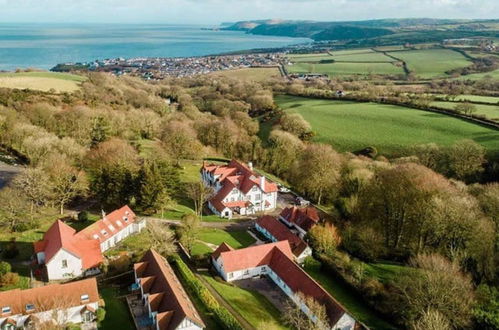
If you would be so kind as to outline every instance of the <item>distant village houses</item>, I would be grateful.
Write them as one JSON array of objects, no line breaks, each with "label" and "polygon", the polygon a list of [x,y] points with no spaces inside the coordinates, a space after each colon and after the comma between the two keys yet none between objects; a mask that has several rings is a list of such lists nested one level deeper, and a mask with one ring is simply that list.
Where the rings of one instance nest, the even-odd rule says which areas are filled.
[{"label": "distant village houses", "polygon": [[34,247],[37,263],[42,267],[45,277],[49,280],[59,280],[95,274],[99,272],[98,268],[103,261],[102,253],[112,247],[125,238],[142,230],[146,225],[145,220],[138,220],[135,214],[127,205],[112,212],[79,232],[58,219],[47,231],[42,240],[34,243]]},{"label": "distant village houses", "polygon": [[24,290],[18,289],[0,292],[0,328],[4,330],[27,329],[50,329],[71,323],[74,324],[85,324],[85,329],[97,329],[96,318],[100,300],[97,287],[97,283],[95,278],[91,278],[64,284],[52,284],[36,288],[28,289]]},{"label": "distant village houses", "polygon": [[204,163],[201,169],[201,177],[206,186],[214,188],[215,194],[208,202],[209,209],[214,213],[224,218],[232,218],[235,213],[242,215],[249,215],[258,212],[272,211],[276,208],[278,187],[275,183],[268,180],[265,176],[256,174],[251,163],[247,165],[233,159],[228,165],[217,165]]}]

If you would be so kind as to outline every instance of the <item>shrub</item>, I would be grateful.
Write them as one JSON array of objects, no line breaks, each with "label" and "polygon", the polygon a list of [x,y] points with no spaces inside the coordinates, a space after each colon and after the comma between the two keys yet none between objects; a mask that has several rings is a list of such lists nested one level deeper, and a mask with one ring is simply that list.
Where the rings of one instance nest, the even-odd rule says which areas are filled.
[{"label": "shrub", "polygon": [[16,273],[9,272],[2,276],[1,275],[0,281],[2,286],[15,285],[19,282],[19,275]]},{"label": "shrub", "polygon": [[0,263],[0,277],[1,277],[10,272],[11,272],[11,266],[8,262],[2,261]]},{"label": "shrub", "polygon": [[98,324],[100,324],[105,318],[106,312],[104,308],[98,308],[96,312],[96,319]]},{"label": "shrub", "polygon": [[12,238],[10,242],[6,245],[5,249],[3,252],[3,257],[7,259],[13,259],[19,255],[19,250],[17,247],[16,241],[15,238]]},{"label": "shrub", "polygon": [[82,211],[78,213],[77,220],[80,222],[85,222],[89,220],[89,216],[87,211]]}]

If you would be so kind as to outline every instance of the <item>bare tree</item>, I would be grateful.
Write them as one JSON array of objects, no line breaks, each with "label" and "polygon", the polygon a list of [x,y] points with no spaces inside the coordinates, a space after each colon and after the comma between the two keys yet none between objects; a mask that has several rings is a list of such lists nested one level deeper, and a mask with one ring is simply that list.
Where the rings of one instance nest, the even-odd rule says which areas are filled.
[{"label": "bare tree", "polygon": [[202,211],[204,203],[210,199],[214,195],[214,190],[210,187],[205,186],[201,179],[200,181],[188,184],[186,188],[186,193],[189,198],[193,200],[195,213],[198,217],[202,218]]},{"label": "bare tree", "polygon": [[[311,296],[307,296],[300,292],[295,295],[295,301],[289,300],[286,305],[282,317],[283,321],[286,325],[298,330],[322,330],[328,327],[329,324],[325,307]],[[308,309],[307,313],[301,310],[301,305],[305,305]]]},{"label": "bare tree", "polygon": [[35,208],[45,203],[48,197],[48,193],[47,188],[49,185],[47,175],[42,169],[38,168],[27,168],[16,177],[13,182],[13,185],[23,191],[25,195],[30,202],[30,214],[33,218],[33,213]]},{"label": "bare tree", "polygon": [[166,225],[160,222],[148,221],[147,229],[149,236],[151,248],[155,249],[158,253],[164,256],[168,256],[173,254],[176,252],[175,239],[174,234],[170,228]]},{"label": "bare tree", "polygon": [[185,248],[191,253],[192,248],[197,238],[197,234],[200,226],[200,222],[198,217],[194,214],[186,214],[182,219],[183,223],[179,230],[180,237],[180,241]]}]

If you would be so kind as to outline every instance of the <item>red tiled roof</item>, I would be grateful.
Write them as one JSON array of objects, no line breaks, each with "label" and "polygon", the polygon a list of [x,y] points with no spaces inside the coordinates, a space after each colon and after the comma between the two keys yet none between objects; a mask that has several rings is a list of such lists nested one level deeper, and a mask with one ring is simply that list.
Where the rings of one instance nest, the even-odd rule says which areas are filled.
[{"label": "red tiled roof", "polygon": [[[224,271],[228,273],[247,269],[265,265],[269,266],[290,288],[294,292],[300,292],[307,296],[312,297],[320,303],[325,306],[331,325],[335,325],[345,312],[344,308],[324,289],[314,280],[298,265],[293,260],[288,241],[280,241],[280,242],[254,246],[243,249],[221,252],[220,255]],[[215,258],[215,253],[211,255]]]},{"label": "red tiled roof", "polygon": [[[148,287],[143,287],[144,293],[149,293],[151,298],[151,306],[154,312],[157,312],[157,320],[160,330],[176,329],[185,318],[204,328],[204,324],[182,286],[167,261],[154,250],[148,250],[139,264],[134,266],[134,269],[139,270],[143,273],[139,275],[142,279],[149,278],[144,282],[149,282]],[[151,282],[150,278],[155,278]]]},{"label": "red tiled roof", "polygon": [[308,232],[312,227],[318,223],[320,219],[318,211],[313,207],[300,208],[293,206],[284,209],[279,216],[283,218],[288,222],[296,224],[299,227]]},{"label": "red tiled roof", "polygon": [[203,164],[202,169],[215,175],[219,175],[220,176],[216,179],[221,183],[222,187],[210,201],[213,206],[221,213],[225,207],[242,207],[238,204],[234,206],[229,206],[227,202],[223,202],[226,196],[235,188],[236,188],[246,195],[255,185],[259,187],[266,193],[278,192],[277,184],[264,178],[264,187],[261,186],[261,176],[252,171],[247,165],[236,160],[232,160],[228,165]]},{"label": "red tiled roof", "polygon": [[99,242],[93,239],[87,239],[79,237],[76,233],[76,230],[67,225],[60,220],[57,220],[46,232],[42,241],[34,242],[34,248],[36,253],[44,251],[45,255],[45,263],[48,263],[55,255],[59,251],[63,249],[81,259],[83,268],[86,269],[98,266],[103,260],[100,248]]},{"label": "red tiled roof", "polygon": [[295,256],[299,256],[307,247],[307,243],[300,238],[296,235],[286,226],[274,217],[268,215],[259,218],[256,222],[259,226],[267,230],[273,237],[279,241],[288,241]]},{"label": "red tiled roof", "polygon": [[[80,231],[77,235],[84,237],[88,239],[97,239],[101,242],[105,241],[118,232],[122,230],[136,221],[136,214],[132,211],[128,205],[126,205],[108,214],[103,218]],[[105,236],[103,233],[104,230],[107,234]],[[129,219],[126,222],[125,219]]]},{"label": "red tiled roof", "polygon": [[218,248],[212,253],[212,257],[215,259],[217,259],[220,255],[223,252],[230,251],[234,250],[231,246],[224,242],[221,244],[220,244]]},{"label": "red tiled roof", "polygon": [[[237,250],[225,251],[220,253],[220,258],[222,258],[223,266],[226,272],[230,272],[264,265],[268,265],[271,259],[272,253],[271,253],[274,249],[278,249],[282,251],[292,259],[294,256],[287,241],[282,241],[268,244],[254,246]],[[213,252],[212,257],[216,259],[216,254]]]},{"label": "red tiled roof", "polygon": [[[74,307],[81,305],[98,302],[99,298],[96,279],[94,278],[87,279],[63,284],[51,284],[41,287],[23,290],[17,289],[0,292],[0,307],[10,307],[12,312],[7,315],[2,315],[0,310],[0,318],[11,315],[22,314],[26,314],[25,305],[30,304],[35,305],[35,312],[47,311],[52,309],[70,306]],[[81,296],[85,294],[89,296],[89,300],[81,301]]]}]

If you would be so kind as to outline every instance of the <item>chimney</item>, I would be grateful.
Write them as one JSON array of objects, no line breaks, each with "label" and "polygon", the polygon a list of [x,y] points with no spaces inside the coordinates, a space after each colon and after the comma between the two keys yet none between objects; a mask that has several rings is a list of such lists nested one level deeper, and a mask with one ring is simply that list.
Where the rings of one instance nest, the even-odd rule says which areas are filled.
[{"label": "chimney", "polygon": [[260,187],[264,192],[265,190],[265,178],[266,177],[262,176],[260,178]]},{"label": "chimney", "polygon": [[248,166],[251,171],[253,171],[253,163],[252,162],[248,162]]}]

